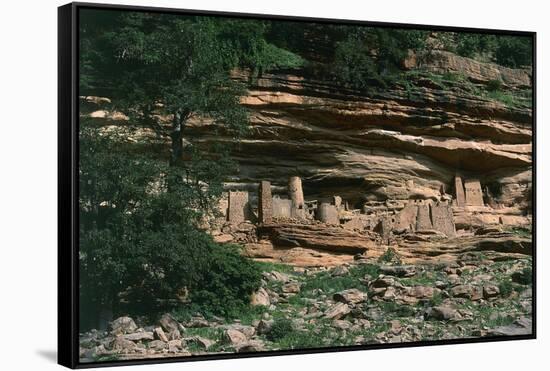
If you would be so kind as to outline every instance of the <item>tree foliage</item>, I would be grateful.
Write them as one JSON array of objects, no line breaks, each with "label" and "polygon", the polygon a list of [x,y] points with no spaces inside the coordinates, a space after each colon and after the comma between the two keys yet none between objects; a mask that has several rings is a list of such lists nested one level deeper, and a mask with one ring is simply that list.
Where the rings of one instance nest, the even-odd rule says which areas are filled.
[{"label": "tree foliage", "polygon": [[[93,11],[81,30],[81,69],[83,76],[81,89],[85,91],[90,86],[102,86],[115,103],[117,109],[130,116],[132,124],[151,128],[160,136],[172,141],[171,163],[175,164],[180,160],[184,150],[183,140],[185,127],[191,119],[199,117],[211,120],[216,128],[222,127],[237,136],[242,135],[247,125],[247,112],[239,102],[240,97],[245,94],[245,86],[231,78],[231,70],[235,67],[249,68],[258,74],[264,70],[276,67],[295,67],[301,63],[301,58],[266,41],[265,34],[270,26],[267,22],[248,20],[225,20],[220,18],[187,16],[155,13],[128,12],[106,21],[104,11]],[[97,32],[97,23],[102,27],[102,32]]]},{"label": "tree foliage", "polygon": [[[127,142],[121,137],[111,134],[99,134],[97,129],[83,127],[80,136],[80,240],[79,261],[81,308],[87,314],[82,317],[92,319],[99,308],[112,308],[116,313],[121,299],[135,303],[141,303],[142,309],[154,309],[157,299],[172,299],[187,295],[210,308],[216,307],[211,303],[226,303],[220,309],[227,310],[246,303],[251,292],[258,287],[260,279],[257,267],[234,250],[215,244],[210,236],[196,227],[215,212],[212,201],[218,198],[221,192],[221,179],[231,167],[221,157],[216,162],[199,158],[193,159],[194,167],[183,169],[137,154],[130,155],[125,149]],[[195,179],[208,180],[208,186]],[[205,284],[214,278],[216,282]]]},{"label": "tree foliage", "polygon": [[530,37],[471,33],[446,33],[441,35],[445,48],[462,56],[493,62],[505,66],[513,68],[518,68],[524,66],[530,66],[532,63],[532,41]]},{"label": "tree foliage", "polygon": [[365,88],[369,86],[385,86],[401,68],[401,63],[406,56],[409,49],[422,50],[425,46],[427,33],[423,31],[360,27],[346,27],[346,35],[342,41],[336,43],[336,49],[334,61],[334,78],[343,80],[353,87],[358,88]]}]

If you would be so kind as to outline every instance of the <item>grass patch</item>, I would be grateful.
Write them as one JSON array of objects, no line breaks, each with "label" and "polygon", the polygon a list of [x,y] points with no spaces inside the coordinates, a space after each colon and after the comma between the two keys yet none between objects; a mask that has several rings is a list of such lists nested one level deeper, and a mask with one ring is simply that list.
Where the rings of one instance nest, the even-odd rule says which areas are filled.
[{"label": "grass patch", "polygon": [[221,341],[222,339],[223,334],[223,330],[218,328],[212,327],[203,327],[201,328],[186,328],[185,335],[188,336],[198,336],[206,338],[217,341]]},{"label": "grass patch", "polygon": [[[281,334],[274,343],[275,347],[282,349],[289,349],[312,348],[338,345],[338,336],[336,331],[330,326],[330,322],[326,321],[317,321],[316,323],[307,325],[305,330],[298,330],[294,329]],[[288,325],[282,325],[286,327]]]},{"label": "grass patch", "polygon": [[517,236],[527,238],[532,238],[532,231],[530,227],[511,227],[505,230],[511,233],[512,233]]},{"label": "grass patch", "polygon": [[440,292],[438,293],[434,293],[434,295],[429,300],[429,302],[430,306],[437,306],[441,304],[442,304],[444,298],[443,297],[441,293]]},{"label": "grass patch", "polygon": [[433,286],[434,282],[438,280],[442,281],[446,279],[446,275],[443,272],[425,271],[415,276],[406,278],[401,278],[400,283],[406,286]]},{"label": "grass patch", "polygon": [[[243,305],[236,308],[232,311],[230,316],[224,317],[226,323],[232,323],[235,319],[239,319],[244,324],[249,324],[258,319],[261,319],[262,316],[268,309],[262,306]],[[203,316],[206,320],[211,320],[215,318],[209,311],[202,311],[200,306],[191,304],[190,305],[177,308],[171,311],[171,313],[176,320],[180,322],[187,322],[196,316]]]},{"label": "grass patch", "polygon": [[362,282],[362,280],[366,275],[377,276],[379,271],[379,267],[371,264],[362,264],[351,268],[348,274],[341,276],[332,277],[330,272],[321,272],[307,279],[303,285],[299,296],[307,297],[311,297],[315,298],[317,295],[312,292],[320,289],[324,294],[332,294],[339,291],[354,288],[362,290],[365,290],[365,286]]},{"label": "grass patch", "polygon": [[506,304],[506,308],[500,307],[496,308],[483,305],[470,305],[468,308],[474,312],[473,321],[479,323],[479,327],[484,326],[491,328],[501,326],[509,325],[514,322],[515,319],[514,316],[500,314],[505,313],[513,312],[515,308],[513,304],[511,303],[507,305]]},{"label": "grass patch", "polygon": [[[249,306],[243,308],[239,313],[235,313],[233,317],[240,320],[242,324],[246,325],[250,325],[253,321],[261,319],[264,313],[265,313],[269,310],[263,306],[253,306],[249,305]],[[235,322],[231,320],[226,321],[229,323]]]},{"label": "grass patch", "polygon": [[437,88],[442,89],[459,88],[473,95],[500,102],[510,108],[532,108],[532,91],[528,89],[522,90],[504,90],[502,81],[498,80],[489,80],[486,85],[479,85],[472,82],[464,74],[451,72],[447,72],[440,74],[419,70],[413,70],[402,74],[396,82],[405,88],[410,98],[416,93],[421,92],[417,85],[419,79],[429,79]]},{"label": "grass patch", "polygon": [[386,313],[392,315],[396,317],[411,317],[416,314],[416,310],[412,307],[408,305],[404,305],[393,302],[380,302],[379,307]]},{"label": "grass patch", "polygon": [[254,263],[258,266],[261,271],[268,272],[276,271],[278,272],[285,273],[289,274],[294,272],[294,268],[290,265],[283,264],[281,263],[263,262],[255,261]]},{"label": "grass patch", "polygon": [[106,355],[101,355],[94,357],[94,361],[97,362],[105,362],[116,361],[118,360],[118,356],[114,354],[110,354]]}]

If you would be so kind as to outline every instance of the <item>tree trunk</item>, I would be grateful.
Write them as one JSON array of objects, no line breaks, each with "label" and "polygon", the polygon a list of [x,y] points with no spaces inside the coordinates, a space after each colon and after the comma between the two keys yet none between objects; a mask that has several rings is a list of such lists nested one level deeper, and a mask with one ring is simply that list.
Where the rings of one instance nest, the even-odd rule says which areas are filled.
[{"label": "tree trunk", "polygon": [[174,116],[172,124],[172,129],[170,133],[171,143],[171,149],[170,166],[175,166],[180,160],[182,156],[183,150],[183,124],[186,119],[187,115],[177,112]]}]

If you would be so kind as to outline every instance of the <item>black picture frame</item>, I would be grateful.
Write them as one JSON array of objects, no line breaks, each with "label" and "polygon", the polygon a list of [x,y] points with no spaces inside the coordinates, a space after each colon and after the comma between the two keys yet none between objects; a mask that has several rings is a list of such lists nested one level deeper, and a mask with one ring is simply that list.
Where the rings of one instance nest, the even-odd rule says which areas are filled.
[{"label": "black picture frame", "polygon": [[[536,277],[537,256],[536,225],[536,169],[537,165],[536,152],[537,147],[536,124],[537,69],[536,64],[536,32],[440,26],[307,17],[178,9],[154,7],[83,3],[76,2],[58,7],[58,320],[58,363],[69,368],[83,368],[198,361],[209,360],[332,352],[411,347],[536,339],[537,328]],[[407,29],[524,36],[532,38],[533,67],[532,74],[532,131],[533,139],[532,143],[533,177],[532,187],[533,207],[532,239],[533,245],[533,289],[532,310],[533,330],[531,335],[501,336],[388,344],[375,344],[340,347],[328,347],[293,350],[266,351],[250,353],[201,355],[197,356],[79,363],[78,292],[78,175],[79,153],[78,133],[79,127],[79,67],[78,60],[79,52],[78,31],[80,9],[113,9],[113,10],[230,17],[275,20],[290,20],[298,22],[313,22],[331,24],[364,25]]]}]

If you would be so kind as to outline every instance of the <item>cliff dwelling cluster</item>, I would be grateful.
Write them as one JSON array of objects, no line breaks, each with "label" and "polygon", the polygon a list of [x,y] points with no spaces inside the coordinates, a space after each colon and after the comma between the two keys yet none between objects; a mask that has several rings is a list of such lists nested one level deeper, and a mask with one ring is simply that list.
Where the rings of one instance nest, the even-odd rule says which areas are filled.
[{"label": "cliff dwelling cluster", "polygon": [[[423,199],[372,201],[365,201],[361,208],[354,208],[340,196],[336,195],[329,199],[315,200],[305,200],[301,178],[296,176],[289,178],[286,194],[273,194],[271,183],[267,181],[260,181],[257,193],[244,190],[229,190],[220,207],[227,222],[234,225],[247,221],[255,222],[259,225],[265,225],[281,223],[309,224],[318,223],[333,227],[338,226],[344,229],[377,234],[386,241],[393,236],[408,233],[431,235],[450,238],[457,236],[457,227],[455,223],[455,214],[467,209],[471,213],[478,209],[485,210],[484,194],[479,179],[465,179],[457,175],[454,179],[454,195],[448,194],[442,186],[438,197]],[[414,188],[414,183],[408,185]]]}]

